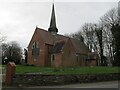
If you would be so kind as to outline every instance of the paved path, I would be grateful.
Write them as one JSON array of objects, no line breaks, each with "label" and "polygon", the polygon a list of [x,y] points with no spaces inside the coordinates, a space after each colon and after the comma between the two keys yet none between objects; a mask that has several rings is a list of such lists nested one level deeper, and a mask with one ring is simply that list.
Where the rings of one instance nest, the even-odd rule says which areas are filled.
[{"label": "paved path", "polygon": [[25,88],[21,87],[17,88],[19,87],[11,87],[13,88],[9,87],[2,89],[4,90],[37,90],[35,89],[40,90],[45,90],[43,89],[48,90],[72,90],[80,88],[84,88],[85,89],[89,88],[90,90],[94,88],[113,88],[110,90],[116,90],[117,87],[118,89],[118,81],[111,81],[107,82],[103,82],[91,83],[77,84],[64,85],[60,86],[44,86],[30,87],[23,87]]},{"label": "paved path", "polygon": [[118,88],[118,81],[112,81],[110,82],[103,82],[91,83],[77,84],[73,84],[60,86],[51,86],[53,87],[49,86],[42,86],[42,88]]}]

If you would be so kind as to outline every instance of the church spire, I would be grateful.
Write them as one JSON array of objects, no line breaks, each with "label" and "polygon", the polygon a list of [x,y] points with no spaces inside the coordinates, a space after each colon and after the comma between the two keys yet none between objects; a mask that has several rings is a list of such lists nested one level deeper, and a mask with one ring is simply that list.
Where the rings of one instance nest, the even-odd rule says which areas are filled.
[{"label": "church spire", "polygon": [[48,31],[54,34],[57,34],[58,30],[56,26],[56,20],[55,15],[54,4],[53,2],[52,11],[50,24]]}]

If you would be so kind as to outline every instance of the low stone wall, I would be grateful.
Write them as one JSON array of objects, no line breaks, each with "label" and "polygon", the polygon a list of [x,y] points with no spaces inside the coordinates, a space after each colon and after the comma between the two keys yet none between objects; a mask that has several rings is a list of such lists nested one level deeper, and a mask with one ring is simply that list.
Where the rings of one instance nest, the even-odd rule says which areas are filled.
[{"label": "low stone wall", "polygon": [[120,76],[120,74],[89,74],[73,75],[51,75],[35,74],[16,74],[13,78],[13,79],[12,85],[15,86],[20,86],[18,85],[25,86],[40,86],[55,85],[61,85],[65,84],[78,83],[83,83],[94,82],[105,81],[116,80],[120,80],[120,77],[117,76]]}]

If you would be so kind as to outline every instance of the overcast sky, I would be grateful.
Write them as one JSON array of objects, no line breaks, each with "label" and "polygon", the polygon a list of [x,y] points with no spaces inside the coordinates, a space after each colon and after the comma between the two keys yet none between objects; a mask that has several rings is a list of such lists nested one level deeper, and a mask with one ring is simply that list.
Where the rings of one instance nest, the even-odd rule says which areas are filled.
[{"label": "overcast sky", "polygon": [[[16,42],[20,43],[21,47],[25,48],[27,47],[32,36],[36,27],[37,26],[46,30],[49,28],[51,14],[52,4],[52,0],[11,0],[13,1],[7,0],[9,1],[4,0],[0,0],[0,32],[2,35],[7,36],[7,42],[10,41],[18,41]],[[117,7],[117,2],[120,0],[104,0],[104,3],[103,0],[90,0],[93,2],[88,2],[88,0],[55,0],[55,9],[57,25],[58,29],[58,33],[60,34],[73,33],[79,31],[81,26],[85,23],[89,23],[89,22],[93,23],[97,23],[98,22],[100,17],[102,16],[108,11],[112,8]]]}]

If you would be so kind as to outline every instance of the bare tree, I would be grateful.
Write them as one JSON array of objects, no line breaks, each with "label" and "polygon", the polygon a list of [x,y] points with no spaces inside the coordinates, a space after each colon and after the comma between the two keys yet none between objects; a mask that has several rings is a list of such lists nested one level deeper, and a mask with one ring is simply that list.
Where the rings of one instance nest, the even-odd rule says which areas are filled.
[{"label": "bare tree", "polygon": [[70,34],[65,34],[65,36],[75,39],[79,40],[80,41],[84,42],[84,39],[82,35],[81,31],[78,32]]},{"label": "bare tree", "polygon": [[7,43],[2,44],[2,48],[3,58],[2,57],[3,63],[8,63],[9,61],[13,61],[17,64],[19,64],[21,59],[21,48],[17,42],[14,41],[12,42],[5,44]]},{"label": "bare tree", "polygon": [[28,50],[24,48],[24,52],[25,58],[25,62],[27,65],[28,57]]},{"label": "bare tree", "polygon": [[91,51],[96,51],[97,47],[96,46],[96,41],[95,32],[95,28],[96,24],[89,23],[85,23],[82,27],[82,34],[84,38],[84,41],[88,47]]},{"label": "bare tree", "polygon": [[104,32],[106,36],[105,38],[108,52],[109,53],[110,61],[113,62],[114,66],[116,62],[116,66],[117,65],[119,61],[118,61],[120,58],[119,59],[114,57],[118,56],[120,56],[115,53],[119,53],[119,48],[118,50],[119,45],[117,46],[115,46],[119,43],[119,39],[118,39],[120,35],[118,34],[120,33],[119,30],[120,22],[120,18],[118,14],[118,10],[117,9],[119,8],[115,8],[113,9],[112,9],[108,12],[101,18],[101,22],[104,27]]},{"label": "bare tree", "polygon": [[[114,9],[112,9],[108,12],[101,18],[100,17],[100,21],[99,24],[89,23],[85,23],[82,27],[80,31],[74,34],[66,35],[68,36],[72,38],[73,38],[83,41],[88,47],[91,51],[95,52],[99,55],[100,59],[97,62],[98,65],[107,65],[107,63],[111,63],[111,61],[114,65],[117,64],[115,65],[120,65],[118,62],[119,62],[120,58],[120,38],[119,40],[120,36],[120,16],[118,14],[119,9],[118,11],[115,7]],[[105,58],[108,57],[108,60]]]},{"label": "bare tree", "polygon": [[114,56],[112,44],[112,38],[113,40],[112,35],[112,34],[110,30],[105,27],[103,27],[103,34],[102,38],[103,36],[104,49],[104,55],[107,56],[108,60],[107,63],[108,61],[108,65],[112,65],[111,64],[114,59]]},{"label": "bare tree", "polygon": [[116,8],[114,8],[109,11],[102,17],[100,19],[102,23],[105,27],[110,29],[110,28],[114,26],[120,22],[119,20],[120,20],[118,13],[118,9]]},{"label": "bare tree", "polygon": [[104,44],[103,46],[102,34],[102,30],[103,30],[102,26],[101,26],[97,24],[89,23],[85,23],[87,24],[84,24],[82,28],[84,40],[86,44],[92,52],[96,52],[100,58],[100,59],[97,60],[97,64],[100,65],[106,65],[103,63],[107,63],[106,62],[104,59],[103,51],[104,47],[103,49]]},{"label": "bare tree", "polygon": [[101,66],[106,66],[107,64],[107,63],[104,53],[104,48],[105,50],[104,45],[103,39],[104,41],[103,36],[104,38],[103,34],[104,36],[103,31],[103,26],[99,24],[95,29],[95,32],[97,37],[99,49],[100,53],[99,52],[100,58],[100,62]]},{"label": "bare tree", "polygon": [[6,39],[7,38],[0,33],[0,64],[2,64],[2,47],[1,46],[2,44]]},{"label": "bare tree", "polygon": [[0,45],[6,40],[6,36],[3,36],[0,32]]}]

